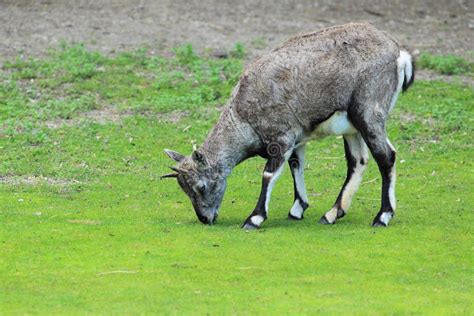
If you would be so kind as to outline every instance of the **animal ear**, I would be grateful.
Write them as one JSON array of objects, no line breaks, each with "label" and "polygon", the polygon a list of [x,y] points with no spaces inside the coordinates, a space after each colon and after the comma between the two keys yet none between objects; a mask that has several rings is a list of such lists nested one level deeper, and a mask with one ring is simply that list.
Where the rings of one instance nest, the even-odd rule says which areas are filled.
[{"label": "animal ear", "polygon": [[172,159],[177,162],[178,162],[182,161],[185,157],[185,156],[179,153],[169,149],[164,149],[165,153]]},{"label": "animal ear", "polygon": [[207,166],[207,160],[202,153],[197,150],[195,150],[194,152],[193,150],[192,157],[193,161],[194,161],[199,165],[203,166]]}]

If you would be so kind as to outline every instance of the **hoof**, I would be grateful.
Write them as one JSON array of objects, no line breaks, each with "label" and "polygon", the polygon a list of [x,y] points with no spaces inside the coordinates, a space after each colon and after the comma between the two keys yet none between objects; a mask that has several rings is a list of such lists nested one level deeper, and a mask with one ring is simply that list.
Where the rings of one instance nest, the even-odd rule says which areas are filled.
[{"label": "hoof", "polygon": [[388,226],[384,223],[378,220],[374,220],[372,224],[373,227],[386,227]]},{"label": "hoof", "polygon": [[346,214],[346,212],[340,208],[337,210],[337,219],[343,218]]},{"label": "hoof", "polygon": [[291,220],[301,220],[304,218],[304,214],[305,210],[309,207],[309,204],[298,199],[296,199],[291,209],[288,214],[288,219]]},{"label": "hoof", "polygon": [[245,221],[241,228],[245,229],[246,230],[252,230],[260,228],[261,225],[265,219],[265,217],[261,215],[250,215]]},{"label": "hoof", "polygon": [[297,221],[299,221],[303,219],[304,217],[302,214],[301,218],[295,216],[290,213],[288,215],[288,220]]},{"label": "hoof", "polygon": [[387,227],[390,221],[393,217],[394,215],[393,211],[388,211],[386,212],[380,212],[375,218],[372,223],[372,226],[375,227]]},{"label": "hoof", "polygon": [[242,229],[247,230],[256,230],[260,228],[259,226],[255,225],[252,223],[244,223],[241,227]]},{"label": "hoof", "polygon": [[330,222],[329,222],[326,217],[327,216],[323,215],[318,222],[319,223],[324,225],[333,224],[335,224]]}]

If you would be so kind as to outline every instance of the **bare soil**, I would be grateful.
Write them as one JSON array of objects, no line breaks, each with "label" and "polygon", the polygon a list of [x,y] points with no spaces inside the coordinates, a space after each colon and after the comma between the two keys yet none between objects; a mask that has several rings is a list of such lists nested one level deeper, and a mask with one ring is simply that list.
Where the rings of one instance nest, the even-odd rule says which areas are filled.
[{"label": "bare soil", "polygon": [[357,1],[307,0],[298,1],[280,0],[273,1],[255,0],[232,1],[228,0],[163,0],[155,1],[133,0],[70,0],[0,0],[0,60],[9,59],[20,54],[31,56],[44,54],[47,48],[56,46],[60,41],[84,42],[90,48],[99,50],[107,54],[122,50],[146,46],[158,52],[189,42],[199,50],[209,48],[216,51],[228,51],[238,42],[244,43],[252,55],[260,54],[292,35],[352,21],[368,21],[391,33],[411,50],[425,51],[444,54],[451,53],[474,59],[474,0],[401,0],[381,1],[361,0]]}]

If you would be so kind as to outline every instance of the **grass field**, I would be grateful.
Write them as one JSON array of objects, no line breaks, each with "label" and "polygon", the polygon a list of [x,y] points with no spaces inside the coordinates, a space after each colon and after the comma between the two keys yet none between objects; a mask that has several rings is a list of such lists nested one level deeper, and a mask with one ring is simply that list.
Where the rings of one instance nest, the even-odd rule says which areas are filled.
[{"label": "grass field", "polygon": [[316,222],[331,206],[344,180],[346,169],[341,139],[329,138],[308,145],[305,176],[311,204],[302,222],[289,222],[286,217],[293,200],[291,176],[288,168],[274,189],[269,218],[262,229],[254,232],[241,231],[240,225],[253,208],[258,197],[263,160],[255,158],[237,167],[231,175],[218,223],[211,227],[199,223],[187,198],[174,181],[158,179],[172,163],[163,152],[164,147],[190,154],[193,145],[202,143],[239,76],[244,63],[242,47],[238,45],[226,60],[197,56],[189,46],[178,48],[168,57],[157,57],[144,50],[108,57],[88,51],[81,45],[65,45],[41,59],[16,61],[4,64],[0,77],[0,308],[1,314],[107,314],[114,313],[153,314],[293,313],[304,314],[473,314],[473,145],[474,92],[472,87],[436,82],[418,81],[399,101],[390,119],[389,134],[398,151],[398,211],[389,228],[371,228],[370,223],[378,210],[381,181],[376,165],[372,160],[349,214],[335,225],[323,227]]}]

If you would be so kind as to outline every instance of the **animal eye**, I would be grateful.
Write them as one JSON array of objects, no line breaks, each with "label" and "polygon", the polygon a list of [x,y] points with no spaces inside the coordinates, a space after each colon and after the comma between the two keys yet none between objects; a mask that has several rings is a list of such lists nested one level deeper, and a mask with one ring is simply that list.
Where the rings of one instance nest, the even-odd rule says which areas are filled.
[{"label": "animal eye", "polygon": [[198,186],[198,190],[200,193],[204,193],[206,189],[206,186],[203,184]]}]

